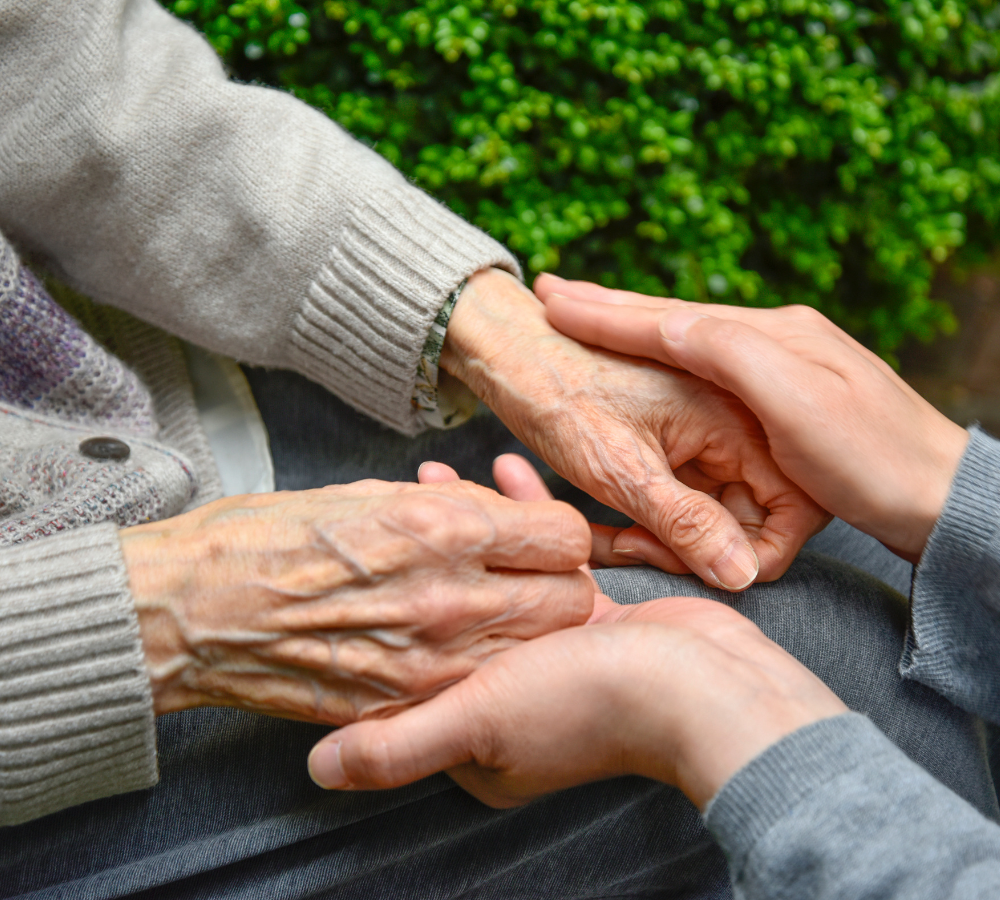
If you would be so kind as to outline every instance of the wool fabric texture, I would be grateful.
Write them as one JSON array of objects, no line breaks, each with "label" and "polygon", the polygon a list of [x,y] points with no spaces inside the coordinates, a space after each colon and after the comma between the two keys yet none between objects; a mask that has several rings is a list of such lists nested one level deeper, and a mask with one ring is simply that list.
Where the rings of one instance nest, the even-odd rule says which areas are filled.
[{"label": "wool fabric texture", "polygon": [[[315,110],[284,93],[230,82],[212,48],[152,0],[99,0],[89,3],[0,0],[0,824],[11,824],[95,798],[152,785],[156,778],[152,701],[116,528],[168,517],[220,496],[219,476],[197,414],[178,336],[243,362],[298,370],[379,421],[407,435],[425,429],[427,410],[413,401],[419,365],[435,320],[458,285],[480,269],[496,265],[520,276],[517,262],[502,246],[417,189],[382,159]],[[57,304],[13,249],[15,245],[95,303]],[[118,438],[131,448],[126,460],[91,459],[80,451],[81,441],[98,435]]]}]

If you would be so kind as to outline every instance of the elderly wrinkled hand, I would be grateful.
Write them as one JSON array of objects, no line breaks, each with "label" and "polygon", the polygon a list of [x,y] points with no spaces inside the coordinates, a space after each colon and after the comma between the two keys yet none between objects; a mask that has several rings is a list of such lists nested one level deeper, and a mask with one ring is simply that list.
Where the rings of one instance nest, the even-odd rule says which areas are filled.
[{"label": "elderly wrinkled hand", "polygon": [[237,497],[217,501],[176,518],[122,530],[121,540],[151,680],[156,714],[197,706],[226,705],[334,725],[389,713],[424,699],[465,676],[491,656],[523,640],[586,621],[593,608],[594,585],[578,568],[588,557],[591,535],[581,514],[559,502],[517,503],[469,482],[423,486],[369,481],[317,490]]},{"label": "elderly wrinkled hand", "polygon": [[784,473],[827,510],[874,537],[910,561],[917,561],[943,508],[969,434],[936,410],[880,359],[813,309],[801,306],[762,310],[693,303],[608,290],[591,284],[564,281],[548,276],[536,286],[547,307],[548,319],[563,332],[589,344],[649,358],[690,371],[741,398],[762,423],[772,455]]},{"label": "elderly wrinkled hand", "polygon": [[731,590],[744,589],[756,579],[773,580],[784,572],[804,542],[827,523],[826,514],[782,473],[771,458],[766,437],[757,419],[731,394],[699,378],[654,363],[582,346],[552,328],[538,299],[508,274],[491,269],[473,276],[454,309],[441,358],[445,369],[471,387],[521,440],[564,477],[599,500],[632,517],[638,525],[619,533],[598,529],[595,536],[596,560],[606,565],[645,561],[675,573],[695,572],[709,584]]}]

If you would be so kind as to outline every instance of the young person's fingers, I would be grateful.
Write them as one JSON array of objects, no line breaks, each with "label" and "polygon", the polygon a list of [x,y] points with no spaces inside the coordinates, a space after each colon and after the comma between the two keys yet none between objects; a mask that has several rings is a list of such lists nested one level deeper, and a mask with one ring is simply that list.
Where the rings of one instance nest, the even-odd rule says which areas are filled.
[{"label": "young person's fingers", "polygon": [[[690,307],[707,316],[738,321],[762,331],[777,340],[802,337],[808,335],[838,341],[865,358],[887,375],[897,377],[888,364],[813,308],[797,305],[772,309],[758,309],[717,304],[697,304],[672,298],[653,297],[631,292],[608,289],[591,283],[565,280],[544,272],[536,281],[536,294],[546,306],[550,323],[567,335],[583,342],[634,355],[645,355],[638,350],[632,351],[604,342],[603,337],[619,342],[632,331],[629,324],[614,321],[624,315],[635,316],[636,309],[663,310]],[[623,310],[608,310],[601,314],[594,309],[570,309],[569,302],[631,308],[627,313]],[[654,354],[649,356],[667,364],[673,363]],[[589,331],[589,340],[581,335],[585,330]],[[642,320],[649,321],[648,313]]]},{"label": "young person's fingers", "polygon": [[635,306],[620,307],[587,300],[571,299],[563,295],[553,293],[546,299],[546,315],[551,325],[564,334],[582,343],[629,355],[652,359],[671,366],[677,365],[660,338],[659,322],[664,313],[663,309]]},{"label": "young person's fingers", "polygon": [[533,291],[544,304],[552,294],[560,294],[571,299],[595,302],[607,304],[657,308],[663,308],[672,304],[685,302],[671,298],[664,298],[628,291],[606,288],[590,282],[580,281],[569,281],[549,273],[541,273],[536,279],[533,285]]},{"label": "young person's fingers", "polygon": [[[691,574],[691,568],[682,561],[678,555],[661,541],[644,526],[635,524],[627,528],[615,530],[615,534],[601,547],[601,555],[597,558],[608,567],[642,564],[647,564],[673,574]],[[592,548],[592,557],[596,556]]]},{"label": "young person's fingers", "polygon": [[839,377],[802,358],[762,331],[741,322],[702,315],[692,308],[671,310],[661,313],[657,325],[658,336],[663,348],[660,354],[672,358],[677,365],[734,393],[756,414],[767,429],[769,424],[789,422],[800,414],[794,411],[804,403],[811,404],[815,401],[802,387],[815,384],[818,378]]}]

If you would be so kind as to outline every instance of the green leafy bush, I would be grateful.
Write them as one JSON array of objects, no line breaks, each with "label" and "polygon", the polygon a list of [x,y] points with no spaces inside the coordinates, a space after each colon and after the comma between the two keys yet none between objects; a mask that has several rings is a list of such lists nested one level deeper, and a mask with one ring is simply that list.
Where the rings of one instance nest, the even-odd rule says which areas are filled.
[{"label": "green leafy bush", "polygon": [[924,339],[955,326],[949,310],[928,297],[935,264],[980,260],[1000,244],[1000,11],[997,0],[757,0],[358,0],[243,0],[173,0],[167,6],[203,30],[237,77],[282,86],[320,109],[376,149],[421,185],[517,251],[530,271],[548,270],[641,291],[764,306],[796,302],[817,307],[888,356],[909,333]]}]

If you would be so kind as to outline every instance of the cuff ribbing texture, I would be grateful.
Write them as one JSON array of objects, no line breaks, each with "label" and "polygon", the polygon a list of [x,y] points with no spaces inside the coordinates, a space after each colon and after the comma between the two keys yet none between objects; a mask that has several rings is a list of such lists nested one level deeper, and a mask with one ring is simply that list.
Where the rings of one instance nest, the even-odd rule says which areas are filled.
[{"label": "cuff ribbing texture", "polygon": [[426,427],[412,401],[420,355],[435,317],[457,285],[477,271],[497,265],[520,277],[518,263],[504,247],[421,191],[401,183],[374,187],[365,194],[365,202],[353,210],[327,261],[315,279],[293,326],[291,365],[328,388],[357,409],[403,433],[413,435]]},{"label": "cuff ribbing texture", "polygon": [[157,781],[154,717],[151,690],[116,526],[104,523],[0,550],[0,825],[15,824],[97,798],[151,786]]}]

